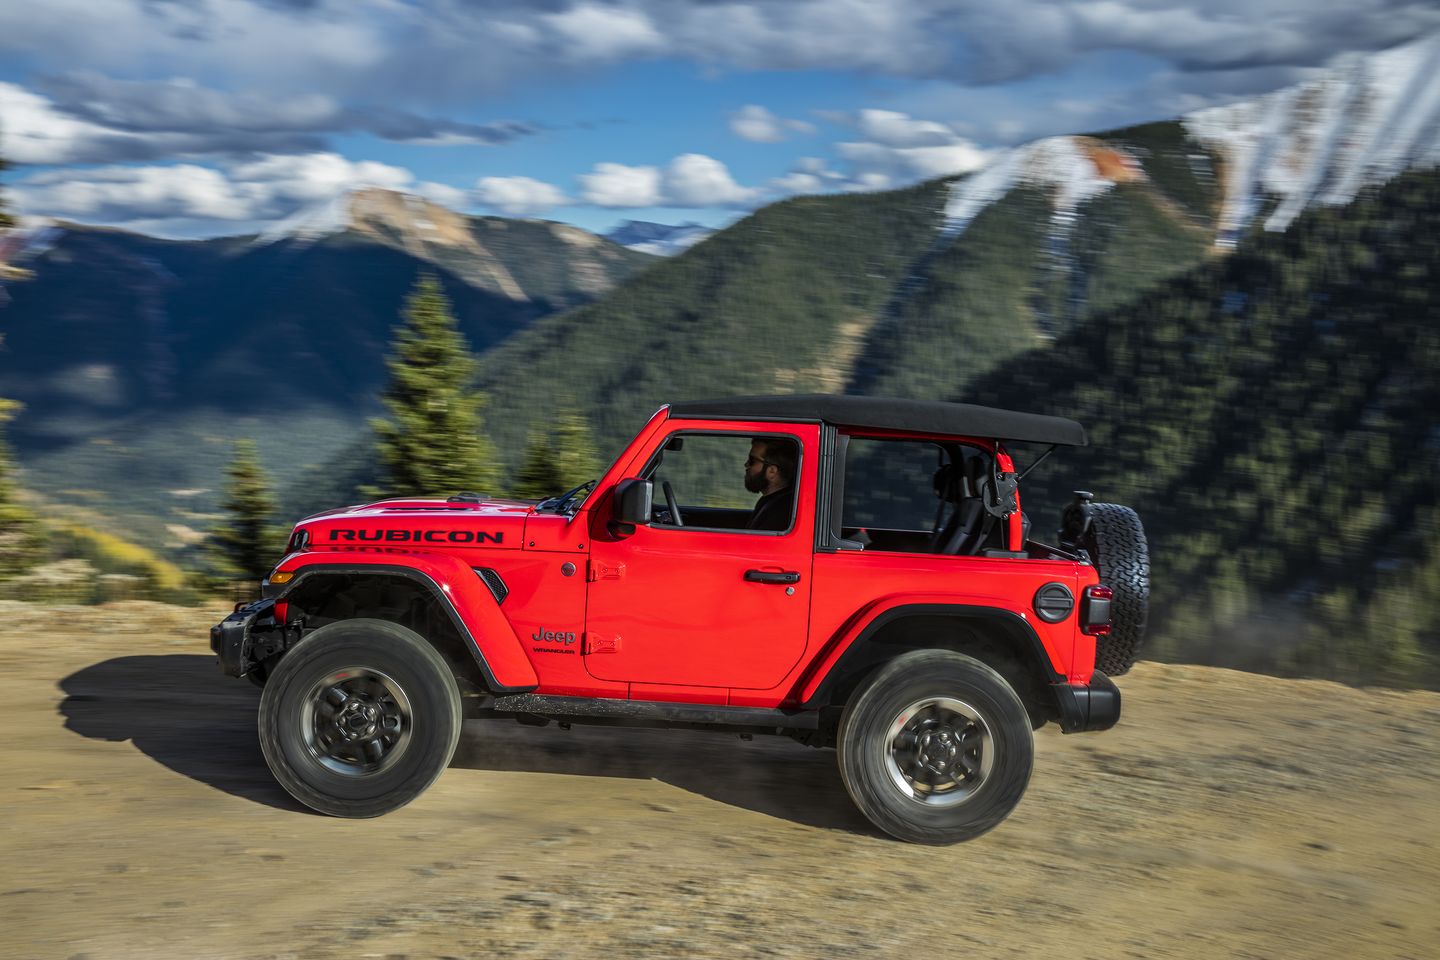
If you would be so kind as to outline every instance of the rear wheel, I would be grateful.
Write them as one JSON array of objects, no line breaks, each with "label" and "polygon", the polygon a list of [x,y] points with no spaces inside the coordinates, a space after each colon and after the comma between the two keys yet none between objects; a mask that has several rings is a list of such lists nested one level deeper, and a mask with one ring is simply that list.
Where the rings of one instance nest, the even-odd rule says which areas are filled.
[{"label": "rear wheel", "polygon": [[1032,726],[1017,694],[993,668],[971,657],[941,649],[905,653],[880,669],[847,703],[838,735],[839,769],[847,790],[860,811],[877,826],[898,839],[927,844],[946,844],[972,839],[999,825],[1018,803],[1028,783],[1033,764]]},{"label": "rear wheel", "polygon": [[404,806],[426,789],[447,766],[455,750],[461,727],[461,703],[457,685],[444,659],[417,633],[388,621],[358,619],[332,623],[313,632],[278,662],[266,681],[260,701],[259,728],[262,749],[273,774],[288,793],[311,808],[331,815],[355,818],[374,817]]},{"label": "rear wheel", "polygon": [[1127,673],[1137,658],[1145,636],[1148,614],[1149,578],[1148,545],[1140,519],[1133,509],[1119,504],[1095,503],[1090,508],[1091,522],[1086,545],[1095,563],[1101,582],[1113,591],[1111,629],[1109,634],[1097,638],[1096,665],[1106,675],[1115,676]]}]

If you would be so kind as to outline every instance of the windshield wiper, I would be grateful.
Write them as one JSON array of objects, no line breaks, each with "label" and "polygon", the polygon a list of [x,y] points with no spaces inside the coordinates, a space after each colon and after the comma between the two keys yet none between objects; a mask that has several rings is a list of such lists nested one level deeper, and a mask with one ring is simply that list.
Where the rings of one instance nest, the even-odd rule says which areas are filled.
[{"label": "windshield wiper", "polygon": [[[557,496],[548,498],[539,502],[535,508],[537,512],[551,512],[562,513],[568,510],[572,501],[578,499],[583,501],[583,496],[589,494],[598,483],[598,479],[591,479]],[[578,502],[574,505],[578,507]]]}]

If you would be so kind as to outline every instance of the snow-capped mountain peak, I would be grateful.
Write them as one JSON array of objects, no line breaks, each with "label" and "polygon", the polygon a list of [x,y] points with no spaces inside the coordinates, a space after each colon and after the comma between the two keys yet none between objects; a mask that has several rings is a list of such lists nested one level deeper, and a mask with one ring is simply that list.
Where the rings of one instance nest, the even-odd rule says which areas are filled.
[{"label": "snow-capped mountain peak", "polygon": [[1269,230],[1284,230],[1304,208],[1314,203],[1334,205],[1351,202],[1361,188],[1382,183],[1410,168],[1440,164],[1440,33],[1338,67],[1313,80],[1252,100],[1198,111],[1183,118],[1187,130],[1198,142],[1220,154],[1224,167],[1224,194],[1217,243],[1228,247],[1256,216],[1267,196],[1280,201],[1263,225]]},{"label": "snow-capped mountain peak", "polygon": [[[1348,204],[1362,188],[1383,183],[1408,169],[1440,165],[1440,37],[1438,33],[1377,54],[1349,59],[1308,82],[1259,97],[1190,113],[1179,119],[1191,138],[1217,157],[1223,192],[1216,230],[1216,246],[1230,248],[1268,202],[1276,202],[1263,224],[1268,230],[1283,230],[1310,204]],[[1141,163],[1118,147],[1092,138],[1061,136],[995,152],[985,166],[953,184],[944,215],[941,241],[960,235],[980,212],[1018,186],[1038,187],[1049,192],[1056,228],[1062,231],[1086,202],[1127,180],[1145,179]]]},{"label": "snow-capped mountain peak", "polygon": [[659,256],[672,256],[684,251],[714,233],[713,229],[692,222],[675,225],[662,224],[645,221],[627,220],[605,235],[606,239],[632,250]]}]

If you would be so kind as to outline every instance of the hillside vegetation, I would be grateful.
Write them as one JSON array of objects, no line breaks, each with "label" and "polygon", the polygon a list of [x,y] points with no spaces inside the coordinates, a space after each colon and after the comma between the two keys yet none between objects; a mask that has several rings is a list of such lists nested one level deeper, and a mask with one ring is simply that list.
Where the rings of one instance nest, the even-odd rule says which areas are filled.
[{"label": "hillside vegetation", "polygon": [[1440,514],[1435,503],[1440,461],[1440,327],[1440,288],[1434,273],[1440,252],[1440,173],[1413,173],[1346,207],[1312,211],[1283,234],[1256,233],[1236,251],[1155,289],[1129,307],[1093,318],[1050,344],[1015,358],[971,385],[957,378],[947,395],[957,399],[1067,414],[1090,426],[1092,445],[1041,467],[1026,489],[1038,530],[1054,529],[1059,506],[1078,485],[1136,507],[1145,519],[1155,561],[1154,655],[1374,682],[1434,681],[1440,626],[1429,612],[1440,599]]}]

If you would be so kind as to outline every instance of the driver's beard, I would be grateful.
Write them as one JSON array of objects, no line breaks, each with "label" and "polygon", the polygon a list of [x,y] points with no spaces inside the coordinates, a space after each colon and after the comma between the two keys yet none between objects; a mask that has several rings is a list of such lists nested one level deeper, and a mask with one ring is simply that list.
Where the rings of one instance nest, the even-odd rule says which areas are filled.
[{"label": "driver's beard", "polygon": [[754,493],[761,493],[767,486],[764,471],[753,473],[746,472],[744,479],[744,485],[747,491]]}]

